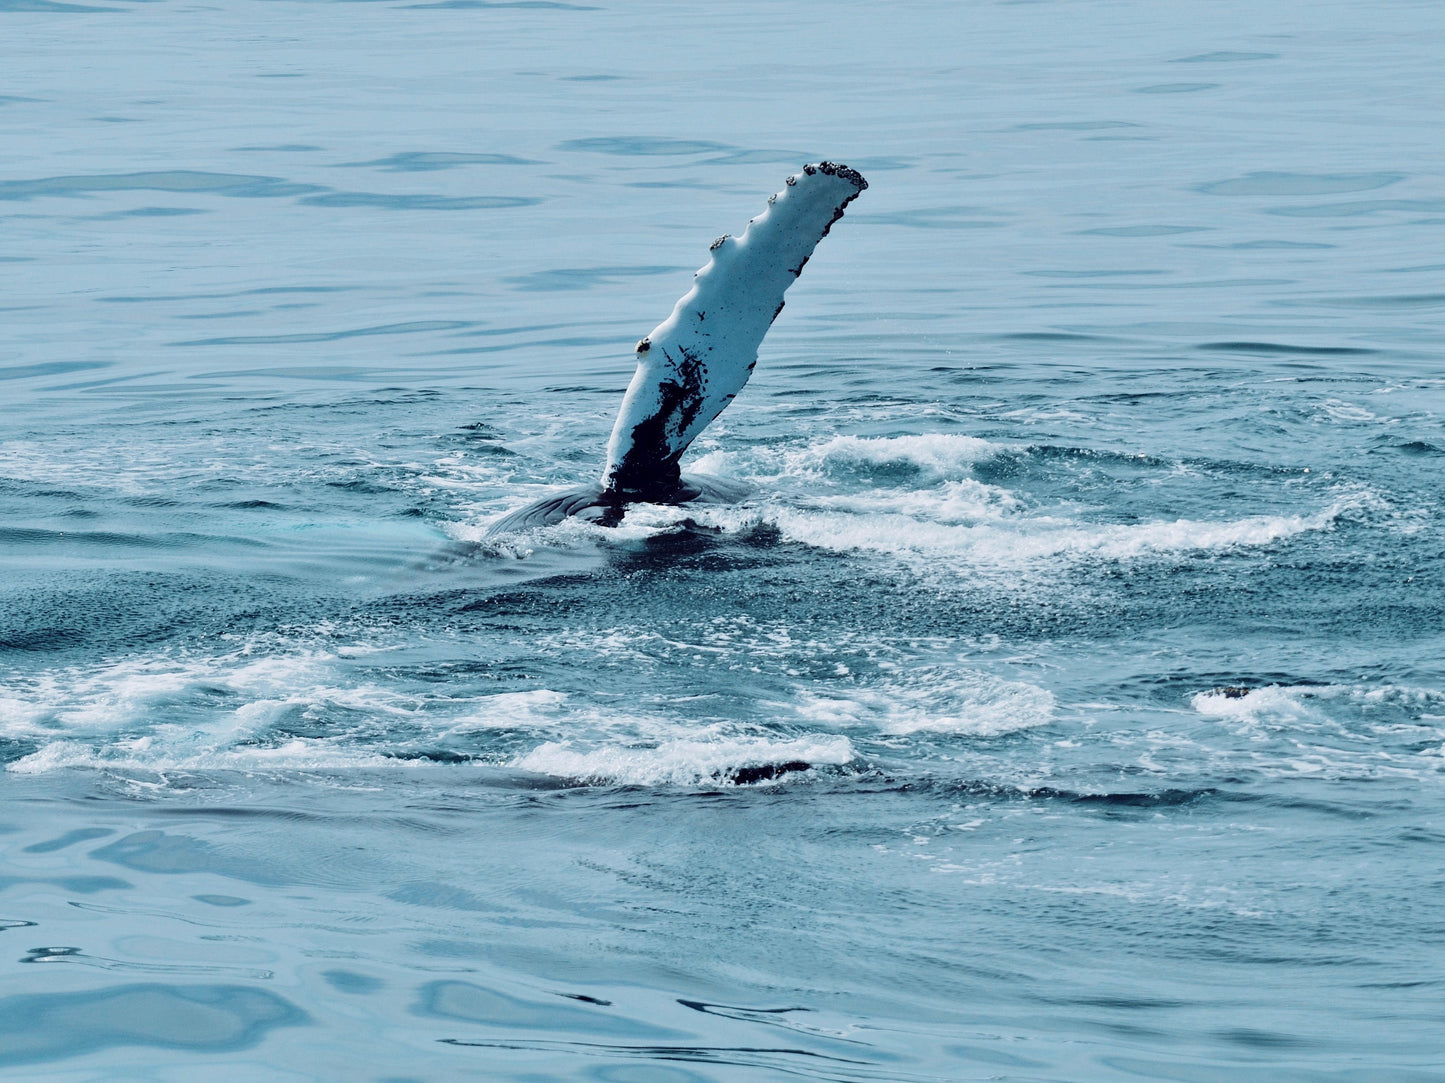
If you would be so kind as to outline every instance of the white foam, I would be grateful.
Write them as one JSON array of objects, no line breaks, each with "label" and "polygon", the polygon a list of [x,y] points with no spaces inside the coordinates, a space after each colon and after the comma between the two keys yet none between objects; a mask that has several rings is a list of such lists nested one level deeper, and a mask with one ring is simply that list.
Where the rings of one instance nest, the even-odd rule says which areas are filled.
[{"label": "white foam", "polygon": [[930,491],[845,497],[810,508],[773,501],[748,507],[698,509],[697,518],[709,524],[735,529],[762,521],[773,524],[790,540],[834,551],[872,551],[891,555],[925,568],[944,560],[947,569],[1009,570],[1069,561],[1127,561],[1259,547],[1306,533],[1327,530],[1362,505],[1358,499],[1342,498],[1316,513],[1299,515],[1258,515],[1219,521],[1181,519],[1127,524],[1090,524],[1048,515],[1017,514],[1017,501],[1006,495],[959,507],[957,491],[941,487]]},{"label": "white foam", "polygon": [[854,758],[853,746],[845,736],[814,734],[791,739],[740,736],[710,740],[684,739],[664,741],[652,747],[612,745],[580,750],[567,741],[547,742],[514,760],[510,766],[523,770],[586,783],[639,786],[725,784],[729,774],[740,769],[799,761],[815,765],[844,765]]},{"label": "white foam", "polygon": [[7,770],[17,774],[42,774],[67,768],[85,768],[156,773],[187,771],[245,770],[308,770],[392,766],[405,762],[368,750],[343,747],[336,741],[296,738],[277,745],[206,749],[188,753],[152,740],[118,741],[100,749],[78,741],[64,740],[47,743],[35,752],[8,765]]},{"label": "white foam", "polygon": [[277,653],[273,635],[240,641],[234,649],[210,657],[154,655],[109,662],[93,667],[69,667],[43,672],[11,684],[10,695],[0,703],[0,735],[35,742],[38,750],[6,767],[16,773],[35,773],[72,766],[141,768],[155,770],[282,765],[293,767],[353,765],[381,761],[379,753],[358,744],[353,733],[323,738],[293,738],[275,729],[290,717],[317,718],[341,710],[355,719],[347,728],[384,729],[395,720],[411,721],[422,716],[426,700],[367,681],[346,682],[336,655],[310,649]]},{"label": "white foam", "polygon": [[[973,477],[975,465],[1014,448],[952,433],[891,437],[838,436],[800,446],[764,445],[733,451],[714,450],[696,461],[697,469],[748,478],[758,485],[758,495],[741,507],[694,508],[693,515],[708,524],[734,530],[765,521],[791,540],[834,551],[869,551],[891,555],[915,567],[959,571],[1010,571],[1045,568],[1065,562],[1129,561],[1256,548],[1307,533],[1332,529],[1339,521],[1367,510],[1382,511],[1383,501],[1365,490],[1338,492],[1326,507],[1292,514],[1255,514],[1219,519],[1182,518],[1122,523],[1088,520],[1086,509],[1033,507],[1018,494]],[[1108,515],[1106,507],[1090,517]]]},{"label": "white foam", "polygon": [[565,719],[564,710],[569,698],[566,694],[546,689],[540,689],[523,692],[503,693],[486,696],[474,701],[476,707],[447,727],[446,736],[506,729],[534,729],[555,724]]},{"label": "white foam", "polygon": [[1333,704],[1359,712],[1375,711],[1388,707],[1406,715],[1429,719],[1428,710],[1445,705],[1445,692],[1432,689],[1391,685],[1377,686],[1361,684],[1322,684],[1318,685],[1273,685],[1247,690],[1242,695],[1235,691],[1214,690],[1198,693],[1191,697],[1191,706],[1204,717],[1248,723],[1267,722],[1288,724],[1326,717],[1325,709]]},{"label": "white foam", "polygon": [[1001,736],[1046,725],[1054,720],[1055,697],[1047,690],[1025,682],[1000,679],[983,673],[948,671],[927,667],[913,670],[903,677],[849,690],[846,694],[801,694],[796,709],[802,718],[816,723],[868,727],[889,736],[925,732],[984,738]]},{"label": "white foam", "polygon": [[913,485],[921,474],[930,481],[967,479],[973,466],[997,454],[1004,446],[966,435],[937,433],[888,437],[835,436],[805,445],[765,444],[734,450],[713,450],[692,460],[690,470],[759,479],[819,479],[858,467],[908,467],[914,472]]}]

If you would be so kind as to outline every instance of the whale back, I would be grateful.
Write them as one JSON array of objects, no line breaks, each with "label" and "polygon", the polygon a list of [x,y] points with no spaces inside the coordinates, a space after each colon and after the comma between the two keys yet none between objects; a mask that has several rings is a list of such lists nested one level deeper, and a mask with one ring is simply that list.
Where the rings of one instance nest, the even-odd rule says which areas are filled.
[{"label": "whale back", "polygon": [[678,459],[693,440],[744,387],[756,363],[759,344],[782,308],[784,292],[799,275],[815,247],[867,183],[858,171],[827,162],[805,166],[738,237],[723,236],[713,243],[710,261],[696,273],[692,289],[678,301],[671,315],[637,345],[637,369],[628,388],[609,442],[602,487],[620,500],[665,499],[679,482]]}]

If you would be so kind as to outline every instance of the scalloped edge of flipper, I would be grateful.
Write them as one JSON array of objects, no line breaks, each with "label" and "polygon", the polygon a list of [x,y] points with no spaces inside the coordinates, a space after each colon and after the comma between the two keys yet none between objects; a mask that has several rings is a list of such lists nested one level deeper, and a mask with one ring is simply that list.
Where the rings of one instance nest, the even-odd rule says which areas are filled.
[{"label": "scalloped edge of flipper", "polygon": [[756,365],[758,347],[783,307],[783,296],[850,202],[869,186],[861,174],[848,166],[826,161],[803,166],[738,238],[725,235],[712,243],[710,261],[695,274],[693,287],[676,304],[670,317],[637,344],[637,370],[629,385],[611,435],[602,481],[603,489],[618,501],[665,500],[678,484],[680,456],[702,430],[713,421],[744,386]]}]

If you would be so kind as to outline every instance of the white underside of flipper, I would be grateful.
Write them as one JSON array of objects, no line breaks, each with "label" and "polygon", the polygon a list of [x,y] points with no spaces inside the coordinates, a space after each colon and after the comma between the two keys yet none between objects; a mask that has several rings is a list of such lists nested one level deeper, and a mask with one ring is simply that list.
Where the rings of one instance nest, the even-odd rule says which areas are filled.
[{"label": "white underside of flipper", "polygon": [[825,162],[804,167],[737,238],[725,236],[713,244],[711,260],[696,274],[693,288],[678,301],[670,317],[638,344],[637,366],[610,438],[603,490],[619,501],[641,498],[662,499],[677,484],[679,456],[745,385],[755,365],[760,343],[783,305],[783,295],[843,210],[867,185],[862,176],[848,167]]}]

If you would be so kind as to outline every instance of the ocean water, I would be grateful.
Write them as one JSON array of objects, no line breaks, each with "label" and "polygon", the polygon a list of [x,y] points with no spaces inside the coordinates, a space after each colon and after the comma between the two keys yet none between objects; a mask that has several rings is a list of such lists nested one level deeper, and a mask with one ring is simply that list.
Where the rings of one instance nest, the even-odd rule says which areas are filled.
[{"label": "ocean water", "polygon": [[[718,1080],[1445,1079],[1445,193],[1439,163],[1445,11],[1437,2],[1066,2],[737,3],[0,0],[0,1076],[52,1080]],[[737,507],[636,508],[615,531],[577,523],[495,540],[487,524],[533,499],[595,478],[638,339],[666,316],[718,233],[739,231],[789,173],[824,157],[856,166],[871,182],[795,284],[747,389],[693,447],[691,466],[753,486]]]}]

